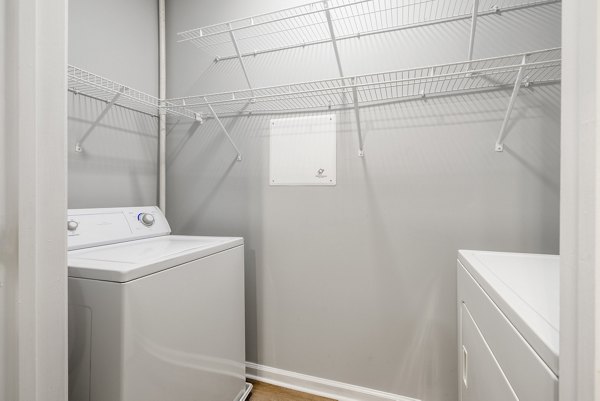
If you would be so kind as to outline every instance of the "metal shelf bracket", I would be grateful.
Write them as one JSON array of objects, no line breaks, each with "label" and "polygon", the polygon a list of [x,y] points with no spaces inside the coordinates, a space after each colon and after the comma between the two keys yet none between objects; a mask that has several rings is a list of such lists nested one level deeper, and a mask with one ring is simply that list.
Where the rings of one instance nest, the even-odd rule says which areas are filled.
[{"label": "metal shelf bracket", "polygon": [[527,55],[523,55],[521,65],[519,69],[512,93],[504,119],[496,142],[495,149],[496,152],[502,152],[504,149],[504,142],[507,132],[507,128],[514,105],[519,92],[519,90],[522,84],[524,68],[526,64],[527,60]]},{"label": "metal shelf bracket", "polygon": [[249,89],[253,90],[253,87],[241,53],[238,44],[234,31],[233,31],[231,23],[228,24],[228,25],[230,37],[238,59],[245,77],[246,81],[248,85]]},{"label": "metal shelf bracket", "polygon": [[329,0],[324,0],[323,2],[330,36],[338,68],[340,75],[343,79],[344,75],[341,60],[338,47],[337,40],[331,15],[329,3]]},{"label": "metal shelf bracket", "polygon": [[226,137],[237,153],[237,161],[242,161],[242,155],[239,149],[234,142],[226,128],[218,116],[211,104],[210,105],[205,97],[206,104],[212,115],[219,125],[222,131]]},{"label": "metal shelf bracket", "polygon": [[107,105],[102,112],[96,119],[88,129],[82,136],[80,140],[76,143],[75,147],[75,151],[79,153],[83,151],[82,147],[83,143],[108,113],[118,100],[125,91],[126,87],[121,86],[119,90],[107,104]]},{"label": "metal shelf bracket", "polygon": [[356,85],[356,79],[352,77],[352,88],[354,108],[357,130],[359,146],[358,155],[360,157],[364,157],[364,151],[362,131],[359,106],[358,95]]},{"label": "metal shelf bracket", "polygon": [[473,0],[473,6],[471,22],[471,26],[469,43],[468,56],[468,61],[472,61],[473,57],[476,30],[478,14],[479,4],[479,0]]}]

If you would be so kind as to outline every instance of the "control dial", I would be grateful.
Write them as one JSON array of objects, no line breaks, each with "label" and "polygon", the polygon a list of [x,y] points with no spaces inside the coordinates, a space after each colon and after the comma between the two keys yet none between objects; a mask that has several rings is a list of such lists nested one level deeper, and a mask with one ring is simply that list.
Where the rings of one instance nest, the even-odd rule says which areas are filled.
[{"label": "control dial", "polygon": [[155,220],[154,216],[152,214],[148,213],[140,213],[138,217],[138,220],[144,225],[148,227],[152,226],[154,224]]},{"label": "control dial", "polygon": [[72,231],[71,232],[75,231],[78,227],[78,222],[77,222],[73,220],[69,220],[67,223],[67,227],[68,231]]}]

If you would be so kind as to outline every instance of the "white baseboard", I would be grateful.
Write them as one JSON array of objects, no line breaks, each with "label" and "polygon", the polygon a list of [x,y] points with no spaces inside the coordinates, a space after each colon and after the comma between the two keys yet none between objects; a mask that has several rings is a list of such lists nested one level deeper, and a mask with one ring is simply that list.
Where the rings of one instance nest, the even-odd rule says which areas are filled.
[{"label": "white baseboard", "polygon": [[336,381],[316,377],[261,365],[249,362],[246,362],[246,374],[247,378],[315,395],[342,401],[421,401],[416,399],[395,394],[380,391]]}]

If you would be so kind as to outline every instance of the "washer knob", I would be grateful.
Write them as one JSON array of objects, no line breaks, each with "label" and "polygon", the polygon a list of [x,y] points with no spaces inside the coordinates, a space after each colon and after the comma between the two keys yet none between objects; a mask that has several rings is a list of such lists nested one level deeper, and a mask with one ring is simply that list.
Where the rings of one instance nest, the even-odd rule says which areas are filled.
[{"label": "washer knob", "polygon": [[142,224],[148,227],[152,226],[154,224],[155,220],[154,216],[152,214],[146,213],[142,213],[139,215],[139,219]]},{"label": "washer knob", "polygon": [[78,222],[77,222],[73,220],[69,220],[67,223],[67,227],[68,231],[75,231],[78,227]]}]

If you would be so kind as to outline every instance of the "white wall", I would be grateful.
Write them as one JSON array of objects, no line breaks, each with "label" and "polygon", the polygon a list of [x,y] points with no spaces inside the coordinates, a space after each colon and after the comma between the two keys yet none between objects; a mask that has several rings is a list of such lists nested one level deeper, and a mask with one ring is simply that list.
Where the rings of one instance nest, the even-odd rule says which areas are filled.
[{"label": "white wall", "polygon": [[[459,248],[549,253],[558,253],[559,221],[560,87],[556,85],[523,90],[517,101],[504,154],[492,151],[510,94],[510,90],[362,109],[366,158],[358,158],[354,116],[349,112],[338,113],[338,185],[332,188],[268,187],[268,155],[269,115],[224,120],[245,158],[240,164],[213,120],[193,132],[185,122],[172,127],[168,142],[167,216],[177,234],[244,235],[246,243],[247,360],[260,364],[431,401],[456,400],[456,367],[455,258]],[[176,44],[176,32],[297,4],[301,1],[173,0],[167,3],[169,97],[246,87],[237,61],[213,63],[211,55],[203,53],[189,44]],[[462,60],[466,54],[470,22],[459,22],[345,42],[339,47],[347,75]],[[480,18],[475,58],[560,46],[560,5]],[[336,76],[337,72],[330,44],[246,58],[249,73],[257,86]]]},{"label": "white wall", "polygon": [[[115,106],[84,143],[82,154],[74,151],[75,145],[90,125],[103,110],[106,103],[69,93],[69,208],[153,205],[157,203],[157,141],[158,121],[155,117]],[[154,96],[158,96],[158,6],[156,0],[101,1],[85,0],[70,0],[69,5],[69,63]]]}]

